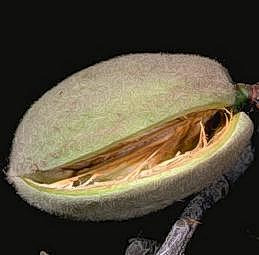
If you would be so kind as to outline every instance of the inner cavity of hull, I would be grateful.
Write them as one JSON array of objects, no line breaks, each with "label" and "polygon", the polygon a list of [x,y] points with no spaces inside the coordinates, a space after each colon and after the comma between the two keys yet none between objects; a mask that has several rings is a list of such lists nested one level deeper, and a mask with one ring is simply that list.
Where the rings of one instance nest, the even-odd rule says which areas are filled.
[{"label": "inner cavity of hull", "polygon": [[28,179],[40,186],[58,189],[86,189],[96,187],[113,185],[151,176],[173,168],[191,159],[199,152],[201,152],[220,138],[227,128],[232,118],[232,112],[225,108],[221,109],[211,109],[192,113],[185,115],[163,124],[147,132],[143,135],[138,137],[128,139],[114,146],[108,150],[98,155],[86,160],[79,160],[56,169],[50,170],[44,176],[39,172],[31,175]]}]

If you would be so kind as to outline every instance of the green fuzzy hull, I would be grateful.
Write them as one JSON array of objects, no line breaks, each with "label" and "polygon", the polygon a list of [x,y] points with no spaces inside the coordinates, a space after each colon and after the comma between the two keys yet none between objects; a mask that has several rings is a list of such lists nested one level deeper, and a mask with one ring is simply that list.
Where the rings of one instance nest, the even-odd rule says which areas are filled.
[{"label": "green fuzzy hull", "polygon": [[83,70],[69,77],[47,92],[28,110],[17,129],[13,143],[8,174],[9,182],[13,183],[19,195],[31,204],[50,213],[75,219],[88,220],[120,220],[138,216],[160,209],[201,189],[216,178],[231,168],[250,139],[253,129],[252,122],[246,114],[240,113],[235,116],[224,138],[221,142],[209,149],[201,156],[196,158],[181,166],[157,175],[118,185],[111,188],[79,190],[78,191],[52,190],[41,188],[22,178],[26,174],[54,169],[71,163],[80,159],[86,159],[103,151],[128,137],[134,136],[174,118],[192,112],[214,108],[220,108],[233,105],[235,101],[236,91],[226,70],[216,61],[201,56],[178,54],[130,54],[99,63]]}]

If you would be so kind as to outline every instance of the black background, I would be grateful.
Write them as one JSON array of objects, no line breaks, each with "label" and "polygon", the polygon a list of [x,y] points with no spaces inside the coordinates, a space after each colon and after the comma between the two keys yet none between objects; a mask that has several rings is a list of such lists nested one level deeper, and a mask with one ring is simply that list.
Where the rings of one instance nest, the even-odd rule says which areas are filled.
[{"label": "black background", "polygon": [[[65,12],[60,9],[53,11],[51,7],[39,13],[40,7],[25,12],[18,6],[10,10],[4,20],[2,34],[2,51],[3,75],[1,87],[1,170],[6,168],[15,130],[21,118],[30,105],[44,93],[70,74],[103,60],[126,53],[143,52],[193,53],[217,59],[228,69],[234,81],[252,83],[259,81],[259,43],[257,19],[251,12],[244,16],[245,10],[239,13],[232,10],[232,17],[228,11],[223,17],[222,9],[212,15],[211,10],[203,16],[195,15],[191,16],[185,10],[175,18],[178,8],[170,9],[168,14],[165,7],[162,11],[158,10],[147,18],[142,15],[149,10],[126,13],[126,7],[121,11],[114,14],[106,13],[106,6],[95,12],[89,7],[80,12],[76,9],[69,9]],[[74,254],[123,254],[130,238],[138,236],[157,240],[162,242],[169,230],[172,223],[184,207],[185,203],[179,203],[164,210],[136,219],[120,222],[105,222],[101,223],[83,222],[72,222],[55,217],[31,207],[15,194],[14,189],[6,182],[2,172],[0,181],[1,197],[0,219],[1,227],[0,252],[4,254],[39,254],[40,249],[57,255]],[[245,175],[239,181],[228,197],[208,211],[187,249],[186,254],[259,254],[259,221],[258,196],[259,192],[258,149],[257,145],[255,161]],[[258,136],[253,144],[259,144]],[[128,22],[123,22],[126,15]]]}]

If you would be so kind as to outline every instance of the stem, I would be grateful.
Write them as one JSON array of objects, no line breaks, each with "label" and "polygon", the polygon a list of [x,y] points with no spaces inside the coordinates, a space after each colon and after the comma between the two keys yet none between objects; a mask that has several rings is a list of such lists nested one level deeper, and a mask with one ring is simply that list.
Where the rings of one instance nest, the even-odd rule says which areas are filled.
[{"label": "stem", "polygon": [[251,98],[252,102],[253,102],[255,103],[257,108],[259,109],[259,83],[255,84],[251,86],[252,87],[251,92]]},{"label": "stem", "polygon": [[255,105],[259,110],[259,84],[250,85],[242,83],[238,83],[235,85],[236,89],[236,99],[234,105],[237,111],[241,110],[242,109],[248,104],[255,104]]},{"label": "stem", "polygon": [[244,106],[248,104],[249,100],[250,88],[250,86],[242,83],[239,83],[235,85],[236,89],[236,97],[234,105],[237,111],[241,111],[240,110],[245,107]]}]

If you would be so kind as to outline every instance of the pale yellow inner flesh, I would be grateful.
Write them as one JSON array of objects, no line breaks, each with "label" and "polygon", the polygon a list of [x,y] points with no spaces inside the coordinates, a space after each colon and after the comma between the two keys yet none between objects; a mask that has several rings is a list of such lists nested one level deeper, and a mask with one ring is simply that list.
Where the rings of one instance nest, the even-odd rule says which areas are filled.
[{"label": "pale yellow inner flesh", "polygon": [[59,171],[69,171],[69,175],[64,175],[64,177],[50,182],[40,181],[30,178],[34,182],[38,185],[49,188],[62,189],[86,189],[101,186],[107,186],[117,184],[123,182],[127,182],[157,174],[177,166],[190,159],[210,146],[222,137],[232,119],[232,112],[224,108],[225,109],[214,109],[193,113],[186,115],[164,124],[141,137],[131,139],[126,142],[112,148],[106,152],[85,161],[79,161],[59,169]]}]

